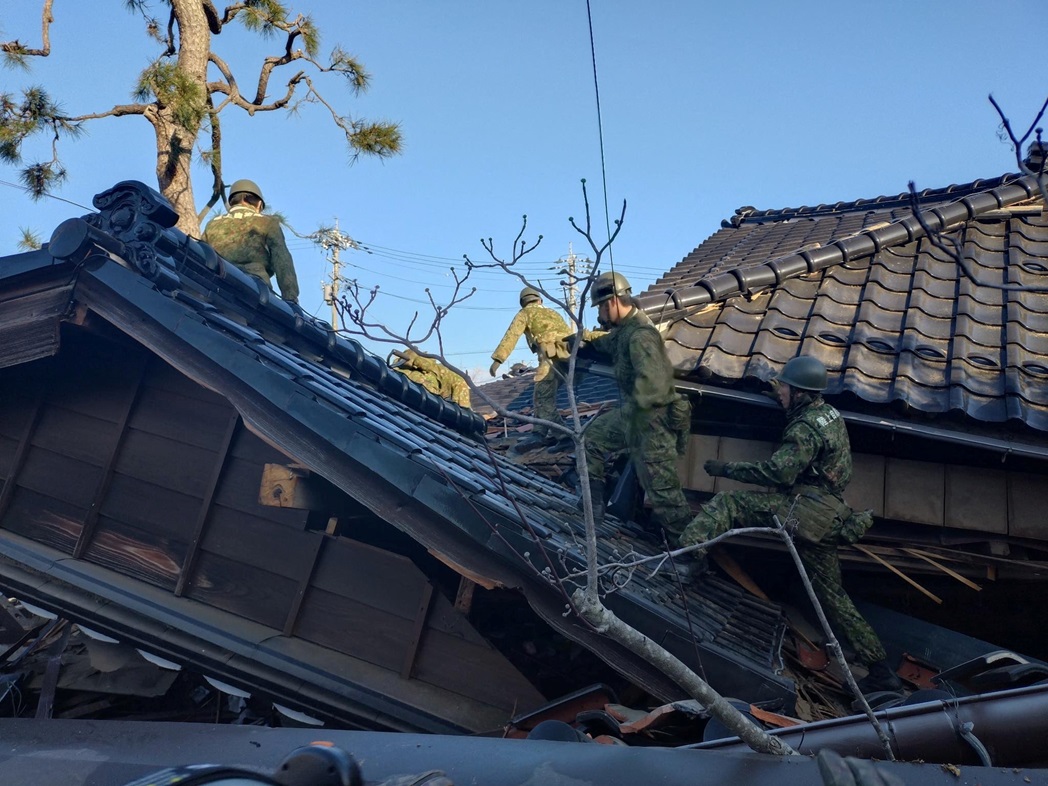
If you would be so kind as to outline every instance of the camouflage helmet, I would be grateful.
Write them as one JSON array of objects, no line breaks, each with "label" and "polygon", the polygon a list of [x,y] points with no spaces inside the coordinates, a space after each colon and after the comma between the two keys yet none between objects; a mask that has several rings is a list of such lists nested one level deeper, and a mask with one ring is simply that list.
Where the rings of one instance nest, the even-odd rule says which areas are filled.
[{"label": "camouflage helmet", "polygon": [[531,302],[539,302],[542,298],[541,293],[529,286],[523,288],[520,293],[519,300],[520,304],[522,307]]},{"label": "camouflage helmet", "polygon": [[256,196],[261,202],[264,208],[265,202],[260,189],[254,181],[246,179],[241,179],[236,181],[230,186],[229,197],[231,198],[238,193],[246,193]]},{"label": "camouflage helmet", "polygon": [[591,306],[596,307],[601,303],[613,297],[631,296],[631,286],[625,276],[617,272],[606,272],[599,275],[594,281],[591,292]]},{"label": "camouflage helmet", "polygon": [[793,388],[817,392],[825,390],[827,383],[827,370],[823,363],[814,357],[801,355],[790,359],[774,379],[781,384],[786,384]]}]

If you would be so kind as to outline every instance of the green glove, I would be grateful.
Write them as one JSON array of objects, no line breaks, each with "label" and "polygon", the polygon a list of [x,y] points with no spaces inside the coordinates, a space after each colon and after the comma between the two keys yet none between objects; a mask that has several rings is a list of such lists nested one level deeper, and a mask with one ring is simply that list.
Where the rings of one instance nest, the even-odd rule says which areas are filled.
[{"label": "green glove", "polygon": [[712,477],[726,477],[727,475],[726,470],[727,462],[712,459],[704,462],[703,466],[706,473]]},{"label": "green glove", "polygon": [[492,362],[490,367],[489,372],[492,377],[495,377],[499,368],[501,364],[501,361],[496,360]]}]

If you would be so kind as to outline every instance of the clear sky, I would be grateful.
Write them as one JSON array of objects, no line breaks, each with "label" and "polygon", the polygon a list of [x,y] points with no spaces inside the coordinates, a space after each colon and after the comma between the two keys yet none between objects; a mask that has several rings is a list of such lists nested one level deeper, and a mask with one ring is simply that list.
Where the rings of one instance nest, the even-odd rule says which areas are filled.
[{"label": "clear sky", "polygon": [[[1014,154],[998,137],[998,120],[986,97],[991,91],[1017,125],[1028,125],[1048,93],[1043,74],[1043,0],[918,0],[759,2],[591,0],[610,209],[628,204],[624,227],[614,248],[614,263],[640,292],[711,234],[739,207],[780,208],[901,193],[912,178],[920,187],[940,187],[1015,171]],[[523,269],[549,286],[560,279],[552,270],[572,245],[581,257],[589,252],[567,220],[584,216],[579,180],[586,177],[599,236],[604,236],[602,173],[586,0],[370,0],[292,0],[287,5],[312,15],[323,33],[322,52],[339,43],[364,61],[373,78],[369,94],[354,99],[333,80],[320,80],[327,97],[348,113],[402,124],[404,153],[384,162],[362,159],[350,167],[344,143],[319,106],[249,118],[230,110],[223,114],[226,182],[245,177],[258,181],[269,203],[302,234],[334,222],[370,250],[344,253],[345,273],[381,290],[378,317],[402,331],[430,288],[439,301],[451,295],[449,266],[461,267],[463,254],[485,258],[479,239],[490,237],[504,254],[528,214],[527,239],[544,238]],[[136,77],[156,49],[120,0],[55,0],[51,58],[33,61],[31,73],[0,69],[0,89],[6,93],[34,81],[46,85],[71,115],[127,102]],[[56,195],[89,208],[92,196],[123,179],[139,179],[155,187],[153,129],[140,117],[94,121],[85,137],[61,146],[70,179]],[[465,369],[483,369],[516,308],[519,282],[491,272],[474,276],[479,293],[454,311],[444,327],[449,358]],[[47,237],[59,221],[86,211],[59,200],[30,201],[15,187],[15,169],[0,166],[0,253],[14,253],[21,226]],[[241,84],[254,85],[261,56],[275,49],[237,27],[214,39],[214,49],[233,64]],[[289,235],[307,311],[326,316],[320,293],[327,266],[321,250]],[[0,39],[40,45],[40,20],[37,0],[0,0]],[[45,139],[25,148],[30,159],[48,156]],[[522,341],[509,362],[532,359]],[[197,174],[197,198],[203,201],[207,172]]]}]

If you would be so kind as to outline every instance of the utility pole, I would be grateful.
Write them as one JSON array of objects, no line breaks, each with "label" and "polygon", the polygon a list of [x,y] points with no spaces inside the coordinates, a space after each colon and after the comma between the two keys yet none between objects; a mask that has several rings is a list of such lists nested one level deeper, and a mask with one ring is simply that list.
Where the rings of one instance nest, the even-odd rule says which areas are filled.
[{"label": "utility pole", "polygon": [[340,251],[358,247],[357,243],[349,236],[341,232],[336,218],[334,227],[326,228],[322,227],[308,237],[328,253],[328,259],[332,266],[331,278],[329,282],[322,282],[322,286],[324,302],[331,307],[331,325],[335,330],[339,330],[337,304],[341,285],[340,272]]},{"label": "utility pole", "polygon": [[569,241],[569,251],[568,256],[559,261],[565,263],[565,267],[558,269],[558,273],[567,277],[561,283],[564,289],[564,299],[571,314],[577,314],[577,285],[580,278],[589,275],[589,266],[593,263],[587,259],[581,260],[583,269],[580,275],[576,265],[580,261],[573,251],[573,245]]}]

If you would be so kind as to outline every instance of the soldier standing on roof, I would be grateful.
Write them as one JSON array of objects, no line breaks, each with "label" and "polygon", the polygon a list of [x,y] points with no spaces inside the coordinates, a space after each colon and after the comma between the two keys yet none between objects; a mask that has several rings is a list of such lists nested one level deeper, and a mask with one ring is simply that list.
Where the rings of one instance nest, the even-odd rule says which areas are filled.
[{"label": "soldier standing on roof", "polygon": [[[541,293],[531,287],[526,287],[521,290],[519,301],[522,308],[514,317],[498,346],[492,354],[491,375],[495,376],[499,367],[508,358],[522,335],[526,338],[529,348],[537,355],[539,363],[533,390],[533,417],[557,423],[564,423],[556,406],[559,382],[552,363],[555,352],[556,343],[572,333],[564,319],[555,311],[542,305]],[[559,440],[544,426],[535,426],[532,435],[520,441],[514,449],[521,452],[547,442],[553,444]]]},{"label": "soldier standing on roof", "polygon": [[209,222],[203,234],[203,240],[214,248],[218,254],[244,271],[261,279],[271,286],[270,280],[275,274],[283,299],[297,304],[299,289],[294,266],[278,217],[261,214],[265,204],[259,187],[251,180],[242,179],[234,182],[230,188],[228,213],[214,218]]},{"label": "soldier standing on roof", "polygon": [[675,391],[673,371],[660,334],[646,315],[635,305],[628,280],[617,272],[608,272],[596,277],[591,292],[591,304],[598,308],[601,325],[613,327],[610,332],[587,341],[587,347],[611,358],[620,392],[621,406],[598,416],[587,428],[585,435],[588,474],[595,517],[599,522],[603,517],[605,493],[605,454],[627,451],[652,511],[652,520],[673,537],[678,536],[693,516],[683,493],[677,471],[677,456],[684,453],[690,428],[690,402]]},{"label": "soldier standing on roof", "polygon": [[821,394],[827,384],[827,369],[817,358],[800,355],[787,362],[774,381],[776,397],[788,416],[781,444],[768,461],[754,463],[707,460],[703,467],[709,475],[774,488],[778,491],[730,491],[718,493],[702,507],[680,537],[681,547],[704,542],[738,526],[773,526],[773,514],[784,524],[790,515],[797,520],[796,545],[816,593],[833,628],[849,640],[860,662],[869,667],[869,675],[858,682],[861,691],[897,690],[902,684],[887,663],[885,649],[875,632],[862,617],[843,588],[837,548],[840,543],[855,543],[873,522],[869,511],[853,513],[841,497],[852,476],[852,458],[846,425],[836,409],[824,401]]},{"label": "soldier standing on roof", "polygon": [[466,409],[471,409],[470,389],[466,381],[459,375],[435,359],[421,356],[412,349],[396,350],[391,355],[398,359],[389,362],[390,367],[418,383],[434,394],[451,401]]}]

